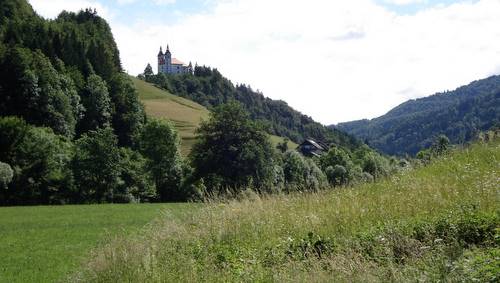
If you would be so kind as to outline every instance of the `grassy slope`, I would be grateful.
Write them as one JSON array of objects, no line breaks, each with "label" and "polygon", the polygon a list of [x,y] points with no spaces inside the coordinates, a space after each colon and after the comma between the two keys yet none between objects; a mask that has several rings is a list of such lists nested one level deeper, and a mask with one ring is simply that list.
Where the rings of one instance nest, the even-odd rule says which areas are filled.
[{"label": "grassy slope", "polygon": [[117,282],[251,281],[339,282],[408,281],[470,281],[474,277],[491,278],[498,271],[499,243],[492,239],[499,236],[499,217],[500,143],[477,145],[438,160],[429,166],[395,176],[388,180],[355,188],[309,194],[272,196],[263,198],[256,196],[248,200],[208,205],[198,214],[185,221],[166,219],[158,226],[134,240],[118,240],[99,252],[82,276],[86,281]]},{"label": "grassy slope", "polygon": [[138,91],[140,99],[145,106],[147,114],[158,118],[165,118],[173,122],[181,138],[181,150],[183,154],[187,154],[194,142],[194,131],[198,126],[202,119],[208,119],[209,111],[204,107],[194,102],[171,94],[156,87],[150,84],[133,77],[131,77]]},{"label": "grassy slope", "polygon": [[[139,94],[139,96],[146,108],[146,112],[153,117],[161,118],[165,118],[173,122],[181,137],[181,150],[184,155],[188,153],[194,142],[194,133],[199,124],[202,119],[207,119],[210,111],[203,106],[192,101],[173,95],[150,84],[133,77],[131,77]],[[271,136],[271,142],[275,145],[283,140],[281,137]],[[289,141],[289,148],[296,148],[297,144]]]},{"label": "grassy slope", "polygon": [[82,260],[87,258],[91,249],[111,236],[130,234],[140,229],[163,211],[167,210],[179,216],[185,212],[190,210],[193,205],[185,204],[128,204],[124,205],[90,205],[68,206],[0,207],[0,282],[53,282],[64,278],[65,274],[80,267]]}]

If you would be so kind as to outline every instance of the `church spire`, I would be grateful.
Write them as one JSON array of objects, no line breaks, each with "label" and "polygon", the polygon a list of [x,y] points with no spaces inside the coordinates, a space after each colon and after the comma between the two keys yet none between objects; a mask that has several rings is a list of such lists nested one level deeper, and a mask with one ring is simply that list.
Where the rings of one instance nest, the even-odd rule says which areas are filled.
[{"label": "church spire", "polygon": [[160,45],[160,50],[158,56],[162,56],[163,54],[162,48]]},{"label": "church spire", "polygon": [[169,46],[167,43],[167,48],[165,54],[170,53]]}]

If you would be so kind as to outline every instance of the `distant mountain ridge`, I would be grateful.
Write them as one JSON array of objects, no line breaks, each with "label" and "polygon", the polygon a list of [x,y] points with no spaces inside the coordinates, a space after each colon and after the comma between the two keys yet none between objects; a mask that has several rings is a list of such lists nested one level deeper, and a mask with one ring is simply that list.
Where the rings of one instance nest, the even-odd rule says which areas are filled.
[{"label": "distant mountain ridge", "polygon": [[487,130],[500,122],[500,76],[497,75],[473,82],[465,86],[460,87],[453,91],[449,91],[418,99],[405,102],[391,110],[383,116],[370,120],[366,119],[342,123],[330,126],[347,132],[366,142],[371,146],[385,153],[393,155],[415,154],[420,150],[429,146],[436,135],[445,134],[452,143],[460,143],[470,141],[478,131]]}]

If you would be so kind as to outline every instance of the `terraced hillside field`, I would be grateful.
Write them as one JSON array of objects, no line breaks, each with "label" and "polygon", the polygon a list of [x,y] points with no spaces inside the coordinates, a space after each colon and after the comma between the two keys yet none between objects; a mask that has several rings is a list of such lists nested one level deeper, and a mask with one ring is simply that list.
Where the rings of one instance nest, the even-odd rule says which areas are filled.
[{"label": "terraced hillside field", "polygon": [[138,91],[140,99],[145,106],[148,115],[159,118],[165,118],[173,122],[181,138],[181,150],[184,155],[189,153],[190,149],[194,142],[194,133],[202,119],[208,119],[209,111],[205,107],[192,101],[174,95],[158,88],[153,85],[138,79],[131,77]]},{"label": "terraced hillside field", "polygon": [[[154,117],[167,119],[173,122],[181,138],[181,151],[183,155],[187,155],[194,143],[195,137],[195,130],[203,119],[207,119],[209,115],[209,110],[203,106],[190,100],[174,95],[164,90],[158,88],[153,85],[133,77],[131,77],[138,92],[140,98],[146,109],[147,114]],[[271,136],[271,142],[275,145],[279,142],[283,142],[283,138],[275,136]],[[296,148],[297,144],[289,141],[289,148]]]}]

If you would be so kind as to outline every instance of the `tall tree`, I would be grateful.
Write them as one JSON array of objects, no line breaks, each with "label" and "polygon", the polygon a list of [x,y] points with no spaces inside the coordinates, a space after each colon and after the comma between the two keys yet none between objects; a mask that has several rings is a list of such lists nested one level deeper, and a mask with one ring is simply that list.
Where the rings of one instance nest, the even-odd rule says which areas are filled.
[{"label": "tall tree", "polygon": [[192,150],[190,157],[197,177],[204,179],[209,189],[226,188],[238,188],[251,185],[264,188],[269,182],[273,173],[273,149],[270,143],[268,135],[256,124],[249,119],[249,115],[240,104],[233,102],[215,108],[208,121],[203,122],[197,132],[197,141]]},{"label": "tall tree", "polygon": [[81,123],[80,130],[81,133],[109,126],[111,121],[111,101],[106,83],[96,74],[89,76],[82,95],[82,101],[85,108],[85,113]]},{"label": "tall tree", "polygon": [[139,142],[140,151],[148,160],[146,164],[153,176],[160,199],[164,201],[181,200],[185,198],[182,191],[182,162],[179,149],[180,140],[174,127],[168,121],[152,119],[143,127]]},{"label": "tall tree", "polygon": [[75,142],[75,154],[71,164],[74,174],[75,182],[79,190],[80,201],[89,202],[108,202],[113,200],[113,196],[115,189],[119,186],[120,168],[120,152],[117,146],[118,141],[111,128],[104,128],[84,134],[80,139]]},{"label": "tall tree", "polygon": [[151,81],[152,76],[154,75],[153,70],[150,64],[148,63],[144,71],[144,76],[147,82]]},{"label": "tall tree", "polygon": [[141,130],[145,123],[146,117],[144,108],[138,99],[138,94],[133,84],[126,74],[117,74],[110,83],[110,92],[112,105],[114,106],[114,114],[112,117],[112,124],[119,141],[119,146],[132,146],[134,138],[135,138],[139,135]]}]

